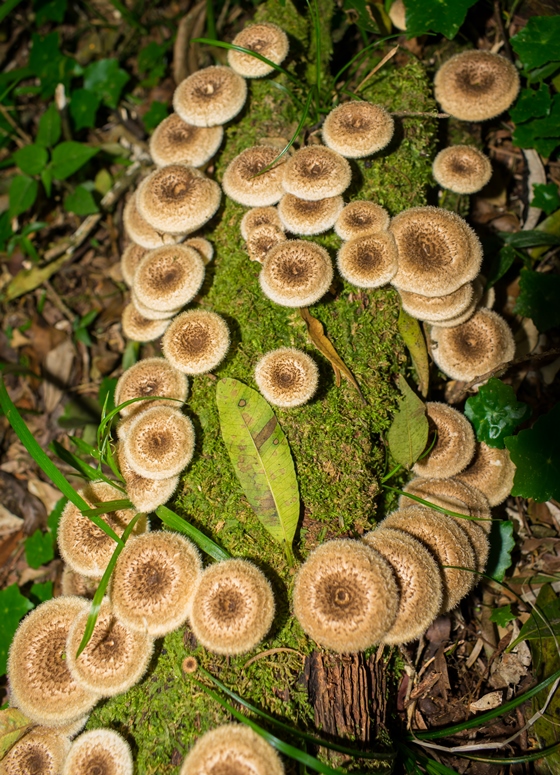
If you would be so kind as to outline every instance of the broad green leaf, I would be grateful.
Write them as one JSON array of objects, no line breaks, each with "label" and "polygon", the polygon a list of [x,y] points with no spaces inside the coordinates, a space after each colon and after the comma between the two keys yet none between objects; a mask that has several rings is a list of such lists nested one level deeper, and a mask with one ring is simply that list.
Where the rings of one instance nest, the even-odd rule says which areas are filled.
[{"label": "broad green leaf", "polygon": [[98,95],[87,89],[80,88],[72,91],[70,100],[69,111],[74,123],[76,131],[86,128],[91,128],[95,126],[96,114],[101,101]]},{"label": "broad green leaf", "polygon": [[52,96],[58,83],[63,83],[68,90],[70,79],[76,65],[75,61],[62,54],[59,47],[59,35],[57,31],[47,34],[44,38],[34,33],[31,37],[32,43],[29,58],[29,67],[32,73],[41,80],[41,94],[43,98]]},{"label": "broad green leaf", "polygon": [[397,413],[389,430],[387,438],[390,451],[394,459],[404,467],[410,469],[425,449],[428,439],[429,427],[424,404],[411,389],[403,376],[399,374],[398,385],[403,395]]},{"label": "broad green leaf", "polygon": [[349,20],[355,23],[359,28],[368,32],[379,33],[380,29],[371,11],[370,5],[364,0],[345,0],[343,8],[345,12],[350,12]]},{"label": "broad green leaf", "polygon": [[44,532],[38,528],[34,533],[25,540],[25,551],[26,559],[30,567],[36,569],[42,565],[51,561],[54,557],[53,539],[51,532]]},{"label": "broad green leaf", "polygon": [[287,440],[269,404],[259,393],[235,379],[226,378],[219,381],[216,396],[222,436],[236,474],[251,506],[263,525],[277,542],[282,545],[291,560],[291,548],[299,517],[300,507],[299,489],[293,461]]},{"label": "broad green leaf", "polygon": [[560,237],[554,234],[536,229],[535,230],[521,231],[513,233],[507,232],[498,232],[499,236],[506,244],[520,249],[542,245],[549,245],[551,246],[560,245]]},{"label": "broad green leaf", "polygon": [[45,189],[48,198],[51,196],[52,184],[52,180],[53,180],[51,167],[47,166],[41,173],[41,180]]},{"label": "broad green leaf", "polygon": [[513,137],[513,142],[518,146],[524,148],[530,148],[534,147],[538,152],[545,156],[549,156],[560,142],[560,94],[555,94],[552,101],[548,114],[541,118],[536,118],[517,125]]},{"label": "broad green leaf", "polygon": [[[69,212],[75,213],[76,215],[83,216],[99,212],[99,208],[96,203],[91,192],[83,186],[77,186],[73,192],[64,197],[64,209]],[[91,345],[91,341],[88,336],[89,341],[85,340],[85,344]]]},{"label": "broad green leaf", "polygon": [[423,397],[427,397],[429,385],[429,363],[425,339],[421,328],[419,322],[408,314],[402,307],[399,312],[398,325],[399,332],[409,351],[415,369],[417,374],[420,392]]},{"label": "broad green leaf", "polygon": [[560,501],[560,478],[558,474],[560,470],[560,402],[548,414],[539,418],[531,429],[521,431],[515,436],[506,437],[505,444],[516,467],[512,495],[533,499],[538,502],[544,502],[553,498]]},{"label": "broad green leaf", "polygon": [[13,235],[13,231],[11,225],[11,219],[8,211],[4,211],[0,216],[0,250],[5,250],[5,244]]},{"label": "broad green leaf", "polygon": [[21,148],[14,152],[13,157],[17,165],[23,173],[30,175],[36,175],[40,173],[48,162],[48,154],[44,147],[37,144],[31,144]]},{"label": "broad green leaf", "polygon": [[491,259],[489,268],[486,273],[487,279],[486,288],[492,287],[497,281],[503,277],[512,265],[518,256],[518,251],[513,247],[509,245],[504,245]]},{"label": "broad green leaf", "polygon": [[510,118],[517,124],[533,118],[541,118],[546,116],[551,106],[551,100],[549,88],[546,84],[541,83],[537,90],[528,88],[522,90],[514,106],[510,110]]},{"label": "broad green leaf", "polygon": [[436,0],[407,0],[406,7],[407,36],[419,35],[429,31],[439,32],[449,39],[454,38],[462,24],[470,7],[475,4],[476,0]]},{"label": "broad green leaf", "polygon": [[31,588],[30,593],[37,598],[40,602],[44,602],[53,598],[53,581],[47,581],[42,583],[34,583]]},{"label": "broad green leaf", "polygon": [[151,104],[149,110],[144,114],[142,118],[146,131],[151,133],[168,115],[168,109],[165,103],[154,100]]},{"label": "broad green leaf", "polygon": [[59,523],[62,513],[69,499],[62,497],[57,502],[47,519],[47,526],[52,535],[53,544],[56,544]]},{"label": "broad green leaf", "polygon": [[516,615],[511,610],[511,604],[506,605],[493,610],[490,616],[490,620],[494,623],[503,628],[507,626],[508,623],[516,619]]},{"label": "broad green leaf", "polygon": [[506,571],[512,565],[511,553],[515,546],[515,540],[513,532],[513,522],[506,520],[495,520],[492,522],[489,539],[490,545],[490,550],[485,572],[489,576],[498,582],[502,582],[505,576]]},{"label": "broad green leaf", "polygon": [[560,60],[560,16],[554,15],[552,16],[534,16],[530,18],[526,26],[511,39],[511,44],[525,67],[530,70],[554,61]]},{"label": "broad green leaf", "polygon": [[36,17],[35,22],[38,27],[48,21],[53,21],[58,23],[62,23],[67,9],[67,0],[34,0],[33,6],[36,13]]},{"label": "broad green leaf", "polygon": [[534,196],[530,204],[534,207],[540,208],[548,215],[549,215],[560,207],[560,197],[558,187],[554,182],[549,184],[533,184]]},{"label": "broad green leaf", "polygon": [[7,708],[0,711],[0,761],[15,743],[28,731],[29,727],[34,726],[34,722],[27,718],[16,708]]},{"label": "broad green leaf", "polygon": [[514,389],[495,378],[490,378],[486,384],[481,387],[476,395],[467,399],[464,412],[475,428],[477,439],[491,447],[504,448],[504,438],[512,434],[516,427],[529,418],[531,414],[531,409],[527,404],[517,401]]},{"label": "broad green leaf", "polygon": [[129,75],[119,67],[118,60],[114,58],[102,59],[92,63],[84,70],[84,88],[100,96],[103,102],[109,107],[114,109],[117,107],[121,92],[124,86],[129,80]]},{"label": "broad green leaf", "polygon": [[17,584],[13,584],[8,587],[0,591],[0,676],[6,672],[8,651],[12,640],[20,621],[34,606],[26,597],[22,595]]},{"label": "broad green leaf", "polygon": [[61,117],[53,101],[48,107],[41,117],[36,139],[36,143],[45,147],[53,147],[58,141],[61,134]]},{"label": "broad green leaf", "polygon": [[16,217],[26,211],[34,204],[38,191],[38,182],[32,178],[26,175],[18,175],[13,178],[10,184],[9,191],[9,214],[10,218]]},{"label": "broad green leaf", "polygon": [[520,273],[520,280],[519,285],[520,291],[515,305],[514,312],[520,315],[531,318],[539,331],[543,332],[560,325],[560,276],[550,273],[543,273],[523,268]]},{"label": "broad green leaf", "polygon": [[58,180],[63,180],[73,174],[87,163],[92,157],[98,153],[99,148],[94,148],[78,142],[72,141],[65,141],[56,146],[53,150],[52,155],[52,169],[53,177]]}]

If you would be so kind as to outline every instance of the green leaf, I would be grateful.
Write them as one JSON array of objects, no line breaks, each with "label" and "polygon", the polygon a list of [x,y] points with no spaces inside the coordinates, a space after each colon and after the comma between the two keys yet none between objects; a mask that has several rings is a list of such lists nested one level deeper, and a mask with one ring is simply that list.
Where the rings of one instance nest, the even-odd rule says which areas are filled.
[{"label": "green leaf", "polygon": [[560,16],[554,15],[552,16],[534,16],[530,18],[526,26],[511,39],[511,44],[525,67],[530,70],[554,61],[560,60]]},{"label": "green leaf", "polygon": [[203,551],[217,561],[222,561],[231,558],[231,555],[207,536],[181,517],[167,507],[162,505],[156,509],[156,513],[163,523],[171,529],[182,533],[188,537]]},{"label": "green leaf", "polygon": [[454,38],[462,24],[470,7],[475,4],[476,0],[436,0],[407,0],[406,5],[407,36],[417,36],[429,31],[439,32],[449,39]]},{"label": "green leaf", "polygon": [[144,115],[142,119],[145,128],[147,132],[151,132],[167,117],[168,113],[167,105],[161,102],[154,100],[151,104],[149,110]]},{"label": "green leaf", "polygon": [[0,591],[0,676],[6,672],[8,651],[12,640],[20,621],[34,606],[28,599],[22,595],[17,584],[13,584],[8,587]]},{"label": "green leaf", "polygon": [[549,215],[560,207],[560,197],[557,184],[551,183],[549,184],[533,184],[534,196],[530,204],[534,207],[540,208],[548,215]]},{"label": "green leaf", "polygon": [[40,173],[48,162],[48,153],[41,145],[31,144],[21,148],[14,152],[13,157],[17,165],[21,171],[29,175],[35,175]]},{"label": "green leaf", "polygon": [[0,760],[4,757],[9,750],[27,731],[35,723],[26,717],[17,708],[7,708],[0,711]]},{"label": "green leaf", "polygon": [[13,178],[10,184],[9,191],[9,217],[12,218],[21,214],[31,207],[34,203],[38,192],[38,182],[32,178],[25,175],[18,175]]},{"label": "green leaf", "polygon": [[485,443],[489,446],[504,449],[504,438],[511,435],[517,426],[521,424],[531,416],[531,409],[527,404],[517,401],[515,393],[512,387],[495,378],[490,378],[486,384],[481,387],[476,395],[467,399],[464,412],[475,428],[478,441]]},{"label": "green leaf", "polygon": [[[71,193],[64,196],[64,209],[68,212],[76,213],[75,214],[83,217],[100,211],[91,192],[84,187],[80,185]],[[85,344],[91,344],[91,339],[90,341]]]},{"label": "green leaf", "polygon": [[38,27],[48,21],[53,21],[58,23],[62,23],[67,9],[67,0],[34,0],[33,6],[36,13],[36,17],[35,22]]},{"label": "green leaf", "polygon": [[5,244],[13,235],[13,231],[11,225],[11,219],[8,211],[4,211],[0,216],[0,250],[5,250]]},{"label": "green leaf", "polygon": [[537,599],[537,608],[532,612],[530,617],[525,623],[521,629],[518,636],[512,643],[508,645],[507,652],[511,651],[516,645],[525,640],[539,640],[543,638],[551,638],[560,636],[560,598],[554,600],[544,605],[540,605]]},{"label": "green leaf", "polygon": [[47,35],[43,38],[36,34],[31,35],[31,48],[29,58],[29,67],[32,73],[41,80],[41,94],[43,98],[52,96],[58,83],[63,83],[68,90],[71,75],[76,63],[71,59],[62,54],[59,49],[59,33],[55,31]]},{"label": "green leaf", "polygon": [[45,189],[47,196],[50,197],[52,188],[52,179],[53,181],[51,166],[47,166],[41,173],[41,180]]},{"label": "green leaf", "polygon": [[487,279],[486,287],[488,288],[493,286],[497,281],[503,277],[513,264],[518,255],[517,249],[509,245],[506,245],[501,248],[496,256],[492,258],[489,269],[486,273]]},{"label": "green leaf", "polygon": [[560,142],[560,94],[556,93],[552,99],[552,103],[547,115],[541,118],[536,118],[516,126],[513,137],[513,142],[518,146],[524,148],[534,148],[540,153],[545,156],[549,156]]},{"label": "green leaf", "polygon": [[280,425],[269,404],[259,393],[235,379],[226,378],[219,381],[216,396],[222,436],[238,479],[251,506],[263,525],[277,542],[282,545],[291,561],[291,548],[299,517],[300,507],[299,489],[289,445]]},{"label": "green leaf", "polygon": [[92,63],[84,70],[84,88],[100,96],[103,102],[110,108],[116,109],[122,89],[129,79],[129,75],[119,67],[117,58],[102,59]]},{"label": "green leaf", "polygon": [[395,461],[408,469],[416,462],[424,450],[428,440],[429,427],[424,404],[411,389],[402,375],[398,376],[398,385],[403,395],[397,413],[389,430],[387,438],[390,451]]},{"label": "green leaf", "polygon": [[38,528],[32,535],[25,539],[25,553],[27,562],[31,568],[36,569],[49,562],[54,558],[54,552],[52,534],[49,532],[44,532]]},{"label": "green leaf", "polygon": [[50,148],[58,142],[61,134],[61,118],[54,102],[52,102],[40,118],[36,142],[39,145]]},{"label": "green leaf", "polygon": [[98,153],[99,148],[94,148],[78,142],[72,141],[65,141],[56,146],[53,150],[52,155],[52,172],[54,179],[61,180],[68,178],[86,164],[90,159]]},{"label": "green leaf", "polygon": [[37,598],[40,602],[44,602],[53,598],[53,581],[47,581],[42,583],[34,583],[31,588],[30,593]]},{"label": "green leaf", "polygon": [[515,540],[513,532],[513,522],[508,520],[493,520],[489,536],[490,550],[485,572],[486,575],[499,582],[503,582],[507,569],[512,565],[511,553],[515,546]]},{"label": "green leaf", "polygon": [[554,234],[536,229],[534,230],[522,231],[513,233],[507,232],[498,232],[499,237],[508,245],[517,248],[525,248],[542,245],[560,245],[560,237]]},{"label": "green leaf", "polygon": [[59,523],[62,513],[69,499],[62,497],[57,502],[47,519],[47,526],[51,533],[54,545],[56,543]]},{"label": "green leaf", "polygon": [[369,32],[378,33],[379,35],[380,30],[376,21],[371,12],[371,9],[366,0],[345,0],[343,8],[347,12],[351,12],[352,16],[350,18],[359,28]]},{"label": "green leaf", "polygon": [[401,307],[399,312],[398,325],[399,332],[410,354],[417,375],[420,392],[423,397],[427,397],[429,385],[429,363],[425,339],[418,320],[414,319]]},{"label": "green leaf", "polygon": [[516,619],[516,615],[511,610],[511,604],[506,605],[493,610],[490,616],[490,620],[494,623],[503,628],[507,626],[508,623]]},{"label": "green leaf", "polygon": [[542,82],[537,90],[528,88],[522,90],[514,106],[510,110],[510,118],[517,124],[528,120],[532,118],[541,118],[546,116],[551,106],[551,100],[549,87]]},{"label": "green leaf", "polygon": [[514,312],[525,317],[531,318],[540,332],[544,332],[560,324],[560,276],[552,273],[543,273],[523,268],[520,273],[520,280],[519,285],[520,291],[515,305]]},{"label": "green leaf", "polygon": [[91,128],[95,126],[96,114],[101,101],[98,95],[87,89],[80,88],[72,91],[70,100],[69,111],[74,123],[76,131],[86,128]]},{"label": "green leaf", "polygon": [[516,467],[512,495],[533,499],[538,502],[544,502],[553,498],[560,501],[560,478],[558,474],[560,468],[560,402],[546,415],[539,418],[531,429],[521,431],[514,437],[506,437],[505,444]]}]

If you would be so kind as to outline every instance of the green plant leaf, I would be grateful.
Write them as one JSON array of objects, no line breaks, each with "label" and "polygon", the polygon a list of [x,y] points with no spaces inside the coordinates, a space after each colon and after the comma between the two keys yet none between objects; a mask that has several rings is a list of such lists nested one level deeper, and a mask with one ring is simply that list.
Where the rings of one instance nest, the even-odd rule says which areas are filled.
[{"label": "green plant leaf", "polygon": [[429,382],[429,363],[425,339],[418,320],[412,317],[401,307],[399,312],[398,325],[399,332],[410,354],[418,379],[418,383],[421,395],[425,398],[428,394]]},{"label": "green plant leaf", "polygon": [[424,404],[411,389],[403,376],[399,374],[398,385],[403,397],[400,402],[399,407],[388,433],[387,438],[390,451],[395,461],[408,469],[416,462],[424,450],[428,440],[429,427]]},{"label": "green plant leaf", "polygon": [[275,415],[267,401],[257,392],[235,379],[226,378],[219,381],[216,396],[222,436],[238,479],[251,506],[264,526],[276,541],[282,545],[291,561],[291,548],[299,517],[300,507],[299,489],[289,444]]},{"label": "green plant leaf", "polygon": [[72,91],[70,100],[69,109],[70,114],[73,120],[76,131],[79,131],[84,128],[91,128],[95,126],[96,115],[101,101],[100,97],[91,90],[80,88]]},{"label": "green plant leaf", "polygon": [[506,520],[493,520],[489,536],[490,550],[485,572],[485,575],[490,577],[499,582],[502,582],[508,569],[512,565],[511,553],[515,546],[515,540],[513,532],[513,522]]},{"label": "green plant leaf", "polygon": [[521,431],[515,436],[505,438],[505,444],[516,467],[512,495],[533,499],[538,502],[544,502],[553,498],[560,501],[560,478],[558,474],[560,468],[560,402],[546,415],[539,418],[531,429]]},{"label": "green plant leaf", "polygon": [[156,509],[156,513],[164,524],[171,529],[182,533],[188,537],[203,551],[217,561],[221,561],[232,558],[230,554],[211,539],[188,522],[167,507],[162,505]]},{"label": "green plant leaf", "polygon": [[84,88],[98,95],[107,106],[113,109],[117,108],[118,103],[122,89],[129,79],[129,75],[119,67],[118,60],[114,58],[108,59],[101,59],[90,64],[84,71]]},{"label": "green plant leaf", "polygon": [[493,610],[490,616],[490,620],[494,623],[503,628],[507,626],[508,623],[516,619],[516,615],[511,610],[511,604],[506,605]]},{"label": "green plant leaf", "polygon": [[487,279],[486,288],[492,287],[497,281],[503,277],[513,264],[515,259],[519,257],[518,251],[513,247],[505,244],[491,260],[488,271],[485,272]]},{"label": "green plant leaf", "polygon": [[38,27],[48,21],[53,21],[58,23],[62,23],[67,9],[67,0],[34,0],[33,5],[36,15],[35,22]]},{"label": "green plant leaf", "polygon": [[44,532],[38,528],[34,533],[25,540],[25,554],[27,562],[31,568],[36,569],[49,562],[54,558],[54,552],[52,534],[49,532]]},{"label": "green plant leaf", "polygon": [[449,39],[454,38],[462,24],[470,7],[475,4],[476,0],[454,0],[450,2],[446,0],[406,0],[406,13],[407,33],[409,37],[419,35],[429,31],[439,32]]},{"label": "green plant leaf", "polygon": [[35,723],[26,717],[16,708],[11,707],[0,711],[0,761],[10,749],[27,731]]},{"label": "green plant leaf", "polygon": [[[83,217],[100,211],[91,192],[81,185],[76,187],[74,191],[64,197],[64,209],[68,212],[76,213],[75,214]],[[91,345],[92,343],[88,336],[89,341],[85,340],[85,344]],[[84,327],[79,328],[82,330],[87,334]]]},{"label": "green plant leaf", "polygon": [[22,595],[17,584],[13,584],[0,591],[0,676],[6,673],[8,651],[13,637],[22,618],[34,607],[32,602],[26,597]]},{"label": "green plant leaf", "polygon": [[535,230],[521,231],[513,233],[507,232],[498,232],[499,237],[508,245],[522,249],[542,245],[549,245],[551,246],[560,245],[560,237],[554,234],[536,229]]},{"label": "green plant leaf", "polygon": [[31,588],[30,593],[37,598],[40,602],[44,602],[53,598],[53,581],[47,581],[42,583],[34,583]]},{"label": "green plant leaf", "polygon": [[534,196],[531,205],[542,209],[547,215],[549,215],[560,207],[560,197],[557,184],[551,183],[549,184],[534,184],[533,186]]},{"label": "green plant leaf", "polygon": [[86,164],[90,159],[98,153],[99,148],[94,148],[78,142],[72,141],[65,141],[56,146],[53,150],[52,155],[52,172],[54,179],[61,180],[68,178]]},{"label": "green plant leaf", "polygon": [[515,104],[510,110],[510,116],[516,124],[526,121],[533,118],[541,118],[547,115],[552,103],[551,102],[549,87],[542,82],[537,90],[528,88],[522,90]]},{"label": "green plant leaf", "polygon": [[41,180],[45,189],[48,198],[51,196],[52,184],[52,171],[49,165],[41,172]]},{"label": "green plant leaf", "polygon": [[21,148],[14,152],[13,157],[17,165],[23,173],[30,175],[35,175],[40,173],[46,165],[48,161],[48,152],[41,145],[35,144],[31,144]]},{"label": "green plant leaf", "polygon": [[525,67],[530,70],[544,65],[552,61],[560,61],[560,15],[550,16],[534,16],[530,18],[527,24],[521,31],[511,38],[511,44]]},{"label": "green plant leaf", "polygon": [[521,629],[517,638],[508,645],[507,650],[508,652],[521,642],[525,640],[539,640],[543,638],[551,638],[560,636],[560,600],[558,598],[544,605],[540,605],[537,599],[536,608]]},{"label": "green plant leaf", "polygon": [[345,0],[343,8],[345,12],[352,12],[349,20],[356,24],[360,29],[379,34],[380,30],[378,25],[371,11],[370,5],[364,0]]},{"label": "green plant leaf", "polygon": [[536,118],[516,126],[513,136],[513,141],[518,147],[527,148],[534,148],[543,155],[548,157],[560,142],[560,94],[554,94],[548,114],[541,118]]},{"label": "green plant leaf", "polygon": [[59,140],[61,133],[61,118],[54,102],[52,102],[40,118],[36,142],[39,145],[49,148],[55,145]]},{"label": "green plant leaf", "polygon": [[71,75],[76,65],[75,61],[61,53],[59,46],[59,33],[55,31],[42,37],[34,33],[31,37],[31,47],[28,66],[32,73],[41,80],[41,96],[44,98],[52,96],[58,83],[63,83],[68,90]]},{"label": "green plant leaf", "polygon": [[9,218],[16,217],[26,211],[34,204],[38,191],[38,182],[32,178],[26,175],[17,175],[12,179],[9,189]]},{"label": "green plant leaf", "polygon": [[514,312],[520,315],[531,318],[540,332],[545,332],[552,328],[560,325],[560,276],[552,273],[544,273],[522,268],[520,274],[520,280],[519,285],[520,291],[515,305]]},{"label": "green plant leaf", "polygon": [[155,100],[152,101],[149,109],[142,118],[146,131],[151,133],[168,115],[168,109],[166,104]]},{"label": "green plant leaf", "polygon": [[495,378],[490,378],[486,384],[481,387],[476,395],[467,399],[464,412],[475,428],[478,441],[485,443],[489,446],[504,449],[504,438],[511,435],[517,426],[521,424],[531,416],[531,409],[527,404],[517,401],[515,393],[512,387]]}]

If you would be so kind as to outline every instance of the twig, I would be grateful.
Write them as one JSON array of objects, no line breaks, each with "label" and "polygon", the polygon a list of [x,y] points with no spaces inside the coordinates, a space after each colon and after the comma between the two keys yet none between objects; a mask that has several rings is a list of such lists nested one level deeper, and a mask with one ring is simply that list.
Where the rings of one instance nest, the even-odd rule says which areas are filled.
[{"label": "twig", "polygon": [[390,113],[392,116],[401,117],[420,117],[440,119],[444,119],[449,118],[449,114],[445,113],[418,112],[414,111],[394,111]]},{"label": "twig", "polygon": [[198,44],[191,44],[191,40],[200,36],[203,32],[206,19],[206,0],[202,0],[197,4],[179,22],[173,53],[173,77],[176,84],[178,84],[198,68],[198,60],[199,48]]},{"label": "twig", "polygon": [[25,144],[32,144],[32,138],[24,132],[10,115],[8,111],[5,106],[0,103],[0,111],[5,119],[16,132],[19,136],[20,140]]},{"label": "twig", "polygon": [[355,93],[358,93],[366,82],[389,60],[396,54],[399,48],[399,45],[397,45],[376,65],[360,83],[356,89],[355,88]]},{"label": "twig", "polygon": [[513,62],[514,60],[513,52],[509,41],[509,37],[506,31],[503,21],[501,5],[500,0],[494,0],[494,10],[497,23],[502,39],[506,53],[510,61]]},{"label": "twig", "polygon": [[560,354],[560,348],[552,348],[542,353],[536,354],[529,354],[506,362],[482,375],[476,377],[472,380],[464,385],[463,392],[472,392],[473,388],[481,383],[485,382],[493,376],[502,376],[514,367],[526,362],[537,361],[537,362]]}]

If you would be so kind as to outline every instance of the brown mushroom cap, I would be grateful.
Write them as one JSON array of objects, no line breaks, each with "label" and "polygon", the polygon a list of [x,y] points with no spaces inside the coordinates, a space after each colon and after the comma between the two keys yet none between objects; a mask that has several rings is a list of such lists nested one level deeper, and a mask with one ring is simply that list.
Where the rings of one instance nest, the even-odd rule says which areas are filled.
[{"label": "brown mushroom cap", "polygon": [[473,293],[473,283],[469,282],[461,286],[452,293],[441,296],[428,297],[423,295],[407,291],[400,291],[402,307],[408,314],[419,320],[429,320],[433,324],[437,325],[437,321],[444,321],[463,314],[471,307],[474,298]]},{"label": "brown mushroom cap", "polygon": [[[276,64],[280,64],[288,54],[289,48],[289,41],[284,31],[276,25],[271,23],[262,22],[248,26],[234,37],[232,44],[255,52]],[[228,63],[234,71],[245,78],[259,78],[267,75],[274,71],[273,67],[258,59],[247,54],[233,50],[228,50]]]},{"label": "brown mushroom cap", "polygon": [[59,775],[64,761],[70,748],[70,742],[66,736],[60,732],[45,726],[40,726],[33,729],[15,743],[5,755],[0,764],[0,775]]},{"label": "brown mushroom cap", "polygon": [[[188,394],[188,380],[186,376],[177,370],[163,358],[154,357],[141,360],[125,371],[119,379],[115,388],[115,405],[118,406],[122,403],[135,398],[154,396],[164,396],[185,402]],[[124,407],[120,411],[121,416],[126,417],[143,407],[165,404],[177,408],[181,408],[181,404],[176,402],[154,401],[139,401]]]},{"label": "brown mushroom cap", "polygon": [[214,247],[210,241],[202,237],[193,237],[185,240],[184,244],[195,249],[200,255],[204,263],[207,264],[211,262],[214,256]]},{"label": "brown mushroom cap", "polygon": [[179,236],[197,230],[210,220],[217,210],[221,200],[221,190],[218,184],[204,175],[199,169],[182,164],[176,163],[159,168],[146,177],[139,185],[136,196],[138,209],[142,217],[155,229]]},{"label": "brown mushroom cap", "polygon": [[469,50],[454,55],[439,68],[434,79],[435,97],[444,111],[461,120],[470,121],[483,121],[497,116],[510,107],[518,94],[520,82],[516,67],[504,57],[483,50]]},{"label": "brown mushroom cap", "polygon": [[65,564],[63,570],[61,581],[61,587],[62,595],[69,596],[79,596],[92,599],[99,584],[99,580],[90,578],[77,573]]},{"label": "brown mushroom cap", "polygon": [[488,291],[484,291],[484,279],[480,274],[472,282],[472,297],[470,302],[463,312],[453,316],[434,320],[430,318],[424,318],[424,322],[428,325],[435,326],[441,328],[449,328],[457,326],[469,320],[479,308],[484,307],[492,308],[495,297],[495,293],[493,288],[488,289]]},{"label": "brown mushroom cap", "polygon": [[262,264],[272,248],[282,242],[286,241],[286,237],[283,229],[271,224],[261,224],[263,225],[253,228],[247,239],[247,252],[251,261],[256,261]]},{"label": "brown mushroom cap", "polygon": [[185,305],[193,299],[202,285],[205,274],[205,265],[200,255],[194,248],[184,245],[162,246],[152,251],[142,259],[134,275],[134,292],[137,300],[154,311],[171,312]]},{"label": "brown mushroom cap", "polygon": [[133,285],[130,296],[132,304],[140,315],[147,320],[169,320],[181,311],[182,307],[178,307],[173,309],[164,311],[152,309],[140,301],[137,296],[134,286]]},{"label": "brown mushroom cap", "polygon": [[183,163],[195,167],[201,167],[215,155],[221,144],[223,137],[223,126],[206,127],[194,126],[185,122],[176,114],[172,114],[161,122],[156,128],[150,139],[149,147],[152,158],[155,164],[160,167],[175,163]]},{"label": "brown mushroom cap", "polygon": [[175,111],[183,121],[195,126],[206,127],[211,127],[224,124],[236,116],[244,106],[247,95],[247,86],[246,81],[229,67],[221,66],[211,66],[195,72],[180,83],[174,92],[173,105]]},{"label": "brown mushroom cap", "polygon": [[289,307],[305,307],[318,301],[328,291],[333,279],[333,269],[330,257],[325,248],[313,242],[298,240],[288,240],[271,249],[265,260],[259,278],[262,290],[266,296],[279,305]]},{"label": "brown mushroom cap", "polygon": [[217,367],[224,359],[229,349],[230,341],[229,329],[224,319],[217,314],[207,310],[198,309],[185,312],[175,318],[167,330],[162,342],[163,355],[173,366],[184,374],[193,375],[208,373]]},{"label": "brown mushroom cap", "polygon": [[63,769],[61,775],[133,775],[134,767],[132,753],[129,745],[123,737],[113,730],[100,728],[88,731],[76,738],[72,744]]},{"label": "brown mushroom cap", "polygon": [[169,319],[152,320],[143,316],[135,306],[131,303],[126,306],[123,312],[122,319],[122,330],[125,337],[131,340],[139,342],[148,342],[157,339],[163,335],[169,324]]},{"label": "brown mushroom cap", "polygon": [[338,196],[312,201],[301,199],[291,194],[284,194],[278,205],[278,214],[285,229],[293,234],[302,235],[313,235],[322,233],[331,229],[334,225],[341,212],[344,205],[342,197]]},{"label": "brown mushroom cap", "polygon": [[123,225],[126,233],[133,242],[146,249],[152,249],[160,247],[164,244],[172,244],[181,240],[184,235],[182,234],[173,235],[159,231],[147,222],[143,216],[139,212],[137,204],[137,192],[134,192],[126,204],[123,213]]},{"label": "brown mushroom cap", "polygon": [[482,442],[477,445],[475,457],[471,465],[457,477],[460,481],[480,490],[487,498],[491,506],[496,506],[503,502],[511,491],[516,468],[510,457],[509,451],[490,447]]},{"label": "brown mushroom cap", "polygon": [[208,731],[199,738],[183,762],[179,775],[284,775],[284,768],[279,756],[271,745],[250,728],[242,724],[227,724]]},{"label": "brown mushroom cap", "polygon": [[391,283],[401,291],[408,291],[426,296],[443,296],[451,293],[475,277],[479,272],[482,259],[482,248],[477,236],[464,220],[454,213],[435,207],[428,206],[411,208],[402,212],[392,219],[390,229],[396,240],[398,251],[398,270]]},{"label": "brown mushroom cap", "polygon": [[391,233],[387,231],[373,234],[367,234],[350,240],[342,245],[337,255],[337,266],[342,277],[352,285],[363,288],[375,288],[383,286],[392,280],[398,270],[398,256],[396,243]]},{"label": "brown mushroom cap", "polygon": [[459,194],[472,194],[478,192],[487,184],[491,177],[492,171],[490,160],[480,151],[472,146],[462,145],[456,145],[444,149],[438,153],[434,160],[432,169],[435,180],[441,187]]},{"label": "brown mushroom cap", "polygon": [[256,207],[246,212],[241,221],[240,226],[241,235],[246,242],[252,231],[258,227],[264,225],[273,225],[282,230],[284,229],[276,208],[272,206]]},{"label": "brown mushroom cap", "polygon": [[122,450],[120,442],[117,446],[117,455],[118,465],[125,482],[128,498],[139,512],[150,513],[168,501],[176,490],[179,484],[179,475],[159,480],[149,479],[141,476],[131,469]]},{"label": "brown mushroom cap", "polygon": [[314,360],[307,354],[295,348],[283,347],[267,353],[261,357],[255,368],[255,380],[260,391],[269,403],[277,406],[286,407],[301,406],[310,400],[315,393],[318,385],[319,372]]},{"label": "brown mushroom cap", "polygon": [[121,257],[121,269],[124,281],[130,288],[133,284],[134,273],[142,258],[145,256],[148,251],[147,249],[133,242],[131,242],[124,251]]},{"label": "brown mushroom cap", "polygon": [[194,451],[195,437],[192,421],[176,409],[166,406],[154,406],[146,409],[132,416],[125,436],[122,441],[124,454],[131,468],[142,477],[155,479],[167,479],[180,473],[190,463]]},{"label": "brown mushroom cap", "polygon": [[275,205],[283,195],[282,177],[285,164],[283,159],[276,163],[272,168],[265,172],[262,172],[279,157],[277,149],[269,145],[258,145],[244,150],[230,162],[224,173],[222,181],[223,189],[227,196],[236,202],[249,207]]},{"label": "brown mushroom cap", "polygon": [[356,200],[346,205],[337,220],[334,226],[334,230],[339,237],[344,240],[348,240],[371,233],[375,233],[387,230],[390,222],[390,217],[388,212],[384,208],[377,204],[366,200]]},{"label": "brown mushroom cap", "polygon": [[446,478],[454,476],[467,467],[473,457],[475,449],[475,439],[472,425],[462,413],[447,405],[439,402],[429,402],[425,405],[431,432],[437,434],[435,443],[428,455],[417,461],[412,469],[417,476],[436,478]]},{"label": "brown mushroom cap", "polygon": [[323,124],[322,133],[323,140],[328,147],[347,158],[362,158],[370,155],[386,147],[392,139],[394,131],[394,120],[384,107],[364,101],[353,101],[339,105],[328,114]]},{"label": "brown mushroom cap", "polygon": [[299,198],[313,201],[337,196],[343,193],[350,184],[351,180],[351,168],[346,159],[331,149],[321,146],[315,145],[302,147],[291,156],[284,166],[282,183],[285,191]]}]

